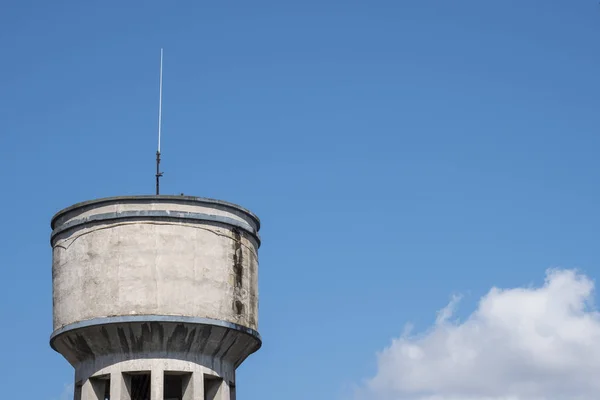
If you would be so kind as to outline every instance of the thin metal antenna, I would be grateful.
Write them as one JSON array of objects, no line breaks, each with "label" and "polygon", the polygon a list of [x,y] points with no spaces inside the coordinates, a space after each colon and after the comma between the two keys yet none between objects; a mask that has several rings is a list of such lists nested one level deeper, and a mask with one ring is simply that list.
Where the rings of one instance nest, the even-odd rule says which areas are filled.
[{"label": "thin metal antenna", "polygon": [[162,86],[163,64],[163,50],[161,47],[160,64],[159,92],[159,105],[158,128],[158,145],[156,155],[156,195],[160,195],[160,178],[164,174],[160,170],[159,166],[160,164],[161,137],[162,115]]}]

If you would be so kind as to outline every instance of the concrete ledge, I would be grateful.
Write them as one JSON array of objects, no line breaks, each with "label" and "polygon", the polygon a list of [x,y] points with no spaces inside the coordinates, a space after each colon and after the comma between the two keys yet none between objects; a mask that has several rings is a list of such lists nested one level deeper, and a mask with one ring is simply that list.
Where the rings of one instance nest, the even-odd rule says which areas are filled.
[{"label": "concrete ledge", "polygon": [[140,195],[136,196],[119,196],[96,199],[77,203],[58,212],[52,217],[51,224],[51,228],[55,229],[56,220],[65,214],[77,209],[90,206],[99,205],[106,203],[133,203],[141,201],[164,202],[179,202],[196,203],[208,205],[217,205],[232,209],[234,211],[238,211],[247,215],[256,222],[258,231],[260,228],[260,219],[252,212],[236,204],[220,200],[214,199],[191,196],[161,195]]},{"label": "concrete ledge", "polygon": [[56,330],[51,334],[50,341],[50,345],[54,348],[52,344],[53,340],[58,336],[69,331],[99,325],[127,323],[167,322],[172,323],[178,323],[199,324],[216,326],[231,329],[245,333],[253,337],[262,343],[261,336],[256,330],[237,324],[222,320],[218,320],[209,318],[182,316],[156,315],[131,315],[129,316],[118,316],[98,318],[82,321],[64,326]]},{"label": "concrete ledge", "polygon": [[53,349],[61,354],[75,367],[84,363],[105,360],[108,365],[118,360],[127,360],[145,358],[150,354],[164,358],[178,358],[190,361],[205,360],[201,363],[209,366],[224,362],[230,363],[236,367],[261,347],[262,343],[258,332],[246,327],[225,321],[194,317],[154,315],[135,315],[100,318],[74,323],[57,330],[51,335],[50,344]]}]

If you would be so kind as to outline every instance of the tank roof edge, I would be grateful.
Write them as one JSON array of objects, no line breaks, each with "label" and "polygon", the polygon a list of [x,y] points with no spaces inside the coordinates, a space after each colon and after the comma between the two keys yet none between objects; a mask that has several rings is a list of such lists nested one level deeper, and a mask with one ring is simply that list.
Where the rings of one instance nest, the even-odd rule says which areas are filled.
[{"label": "tank roof edge", "polygon": [[63,215],[74,210],[91,205],[123,201],[127,202],[131,201],[142,200],[165,201],[183,201],[219,205],[231,208],[235,210],[240,211],[251,217],[256,222],[257,230],[260,230],[260,220],[258,216],[249,210],[234,203],[216,199],[193,196],[171,195],[131,195],[129,196],[117,196],[94,199],[76,203],[55,213],[51,219],[51,229],[55,229],[56,220]]}]

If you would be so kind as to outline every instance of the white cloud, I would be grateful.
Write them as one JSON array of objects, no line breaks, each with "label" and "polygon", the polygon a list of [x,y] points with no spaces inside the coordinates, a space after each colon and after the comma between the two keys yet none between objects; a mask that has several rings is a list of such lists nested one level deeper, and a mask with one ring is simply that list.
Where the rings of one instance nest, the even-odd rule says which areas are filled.
[{"label": "white cloud", "polygon": [[594,283],[587,277],[571,270],[550,270],[542,287],[501,290],[494,288],[481,299],[476,310],[464,322],[450,322],[459,298],[453,298],[449,305],[439,312],[435,324],[423,334],[414,337],[406,332],[378,355],[378,371],[361,391],[365,398],[383,400],[594,400],[600,398],[600,316],[592,306]]}]

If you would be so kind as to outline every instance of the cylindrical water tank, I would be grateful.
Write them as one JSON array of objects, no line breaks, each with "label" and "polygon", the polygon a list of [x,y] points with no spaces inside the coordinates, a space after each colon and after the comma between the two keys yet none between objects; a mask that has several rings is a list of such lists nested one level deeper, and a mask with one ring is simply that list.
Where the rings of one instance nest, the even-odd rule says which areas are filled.
[{"label": "cylindrical water tank", "polygon": [[101,373],[115,373],[114,368],[155,368],[149,360],[170,359],[175,367],[184,369],[205,368],[232,381],[235,368],[249,355],[258,349],[261,343],[257,330],[258,318],[258,254],[260,221],[254,214],[239,206],[222,201],[186,196],[172,196],[161,195],[104,198],[77,204],[58,212],[52,219],[53,332],[50,344],[76,368],[76,379],[83,380]]}]

